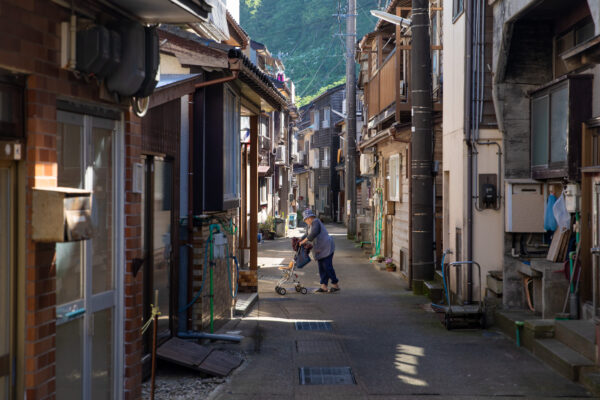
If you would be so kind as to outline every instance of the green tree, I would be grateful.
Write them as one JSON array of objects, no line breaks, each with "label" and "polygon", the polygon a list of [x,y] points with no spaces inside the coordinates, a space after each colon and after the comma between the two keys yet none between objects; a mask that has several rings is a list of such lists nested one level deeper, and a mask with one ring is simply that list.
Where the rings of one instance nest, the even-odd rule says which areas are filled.
[{"label": "green tree", "polygon": [[[345,74],[345,37],[338,34],[345,34],[345,19],[332,16],[332,14],[345,14],[347,1],[343,0],[244,0],[241,4],[241,24],[253,40],[265,44],[273,55],[281,59],[286,67],[286,74],[295,82],[297,95],[303,101],[311,96],[316,97],[319,91],[323,92],[337,83],[343,81]],[[357,0],[357,34],[358,41],[365,34],[372,30],[377,20],[371,16],[369,10],[374,9],[382,2],[377,0]]]}]

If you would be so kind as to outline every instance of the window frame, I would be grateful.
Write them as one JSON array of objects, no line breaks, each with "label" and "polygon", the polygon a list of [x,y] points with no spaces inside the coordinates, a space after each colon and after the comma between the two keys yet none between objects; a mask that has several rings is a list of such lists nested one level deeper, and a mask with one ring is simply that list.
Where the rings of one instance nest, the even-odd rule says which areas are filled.
[{"label": "window frame", "polygon": [[329,106],[323,108],[323,117],[322,124],[321,128],[325,129],[330,128],[331,124],[331,110]]},{"label": "window frame", "polygon": [[399,202],[401,198],[401,178],[400,180],[401,172],[401,155],[399,153],[389,156],[388,161],[388,200],[391,201]]},{"label": "window frame", "polygon": [[452,22],[455,23],[461,16],[464,12],[464,0],[453,0],[452,7]]},{"label": "window frame", "polygon": [[[568,100],[566,114],[567,123],[565,135],[566,149],[565,160],[557,161],[552,161],[553,154],[552,151],[552,120],[553,116],[552,109],[552,103],[553,95],[563,90],[567,90],[567,99],[570,94],[568,81],[564,81],[560,83],[549,87],[532,95],[530,101],[530,165],[533,170],[543,168],[565,168],[569,157],[569,138],[570,128],[568,122],[570,111],[570,104]],[[545,163],[541,164],[534,164],[534,132],[535,128],[534,111],[534,103],[546,99],[545,110],[545,125],[546,129],[545,142],[546,150]]]},{"label": "window frame", "polygon": [[321,160],[321,167],[324,168],[330,168],[331,164],[331,160],[330,147],[326,146],[328,147],[323,147],[323,157]]},{"label": "window frame", "polygon": [[[580,179],[581,171],[580,172],[582,152],[581,143],[582,123],[588,121],[592,116],[592,98],[593,74],[578,74],[576,75],[566,75],[557,80],[552,81],[528,93],[530,100],[529,134],[530,154],[529,165],[532,179],[543,179],[566,178],[574,180]],[[534,99],[540,98],[552,90],[558,90],[567,84],[567,112],[565,117],[567,135],[566,140],[566,160],[557,162],[551,162],[550,153],[547,158],[549,163],[545,165],[533,165],[533,129],[532,122],[533,118],[532,105]],[[550,125],[553,117],[549,114],[548,119]],[[551,137],[549,136],[547,145],[551,146]]]},{"label": "window frame", "polygon": [[[228,87],[225,87],[224,98],[223,116],[224,120],[223,145],[223,203],[226,204],[231,201],[241,201],[240,181],[241,159],[241,151],[239,134],[241,123],[241,103],[239,97],[235,92]],[[231,99],[231,104],[227,103]],[[229,107],[232,107],[230,111]]]}]

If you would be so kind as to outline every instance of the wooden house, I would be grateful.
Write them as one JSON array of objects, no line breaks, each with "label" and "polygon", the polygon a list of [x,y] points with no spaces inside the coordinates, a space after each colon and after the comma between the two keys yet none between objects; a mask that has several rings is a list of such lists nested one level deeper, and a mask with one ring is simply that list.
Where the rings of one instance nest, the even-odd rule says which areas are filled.
[{"label": "wooden house", "polygon": [[[357,231],[361,241],[371,243],[373,255],[391,258],[402,276],[410,281],[411,248],[410,237],[411,228],[410,185],[411,94],[410,69],[411,31],[380,19],[373,31],[364,36],[358,44],[357,60],[360,66],[358,86],[363,90],[364,114],[364,123],[357,147],[360,151],[360,176],[364,182],[360,189],[368,204],[366,215],[359,217]],[[433,92],[435,160],[441,164],[441,112],[442,108],[441,69],[442,48],[441,41],[441,11],[440,2],[433,1],[431,5],[432,84]],[[410,19],[411,13],[411,0],[394,0],[389,5],[386,12]],[[436,178],[436,232],[441,232],[441,179]],[[438,250],[442,248],[440,240]]]}]

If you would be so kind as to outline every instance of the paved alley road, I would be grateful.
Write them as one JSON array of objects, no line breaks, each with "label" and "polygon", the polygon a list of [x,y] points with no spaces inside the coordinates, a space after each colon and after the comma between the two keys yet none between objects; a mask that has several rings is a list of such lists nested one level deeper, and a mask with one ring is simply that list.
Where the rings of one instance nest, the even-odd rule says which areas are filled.
[{"label": "paved alley road", "polygon": [[[278,296],[272,287],[279,273],[273,265],[289,261],[292,254],[288,239],[266,242],[259,247],[261,260],[267,267],[260,270],[260,300],[251,314],[237,325],[244,333],[253,337],[247,340],[248,361],[212,396],[218,399],[383,399],[421,398],[425,396],[448,399],[507,398],[580,398],[591,397],[583,387],[564,378],[495,331],[446,331],[434,313],[426,311],[424,297],[411,295],[402,281],[372,267],[359,249],[346,239],[344,227],[333,225],[327,227],[335,238],[337,250],[334,259],[334,266],[340,280],[341,293],[299,295],[293,290],[285,296]],[[351,367],[357,384],[337,385],[299,385],[299,367]],[[331,321],[332,331],[297,331],[294,324],[296,320]],[[304,269],[306,286],[314,288],[318,287],[317,265],[313,262]]]}]

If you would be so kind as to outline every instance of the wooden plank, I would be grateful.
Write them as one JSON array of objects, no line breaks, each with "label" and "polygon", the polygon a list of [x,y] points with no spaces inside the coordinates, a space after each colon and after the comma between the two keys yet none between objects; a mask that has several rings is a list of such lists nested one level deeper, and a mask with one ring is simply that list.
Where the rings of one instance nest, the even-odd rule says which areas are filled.
[{"label": "wooden plank", "polygon": [[559,262],[563,260],[565,255],[566,249],[570,235],[570,230],[566,229],[559,228],[554,234],[553,239],[548,252],[547,256],[547,260],[553,262]]},{"label": "wooden plank", "polygon": [[238,367],[242,363],[242,359],[238,356],[219,350],[214,350],[198,344],[173,337],[162,345],[157,350],[157,356],[162,359],[212,376],[224,377],[230,374],[232,370]]},{"label": "wooden plank", "polygon": [[213,350],[210,354],[198,367],[198,369],[209,374],[221,377],[229,375],[233,369],[237,368],[242,363],[242,359],[240,357],[224,352],[225,351]]},{"label": "wooden plank", "polygon": [[213,350],[203,346],[174,337],[161,345],[157,350],[157,356],[162,359],[190,368],[196,369],[210,354]]}]

